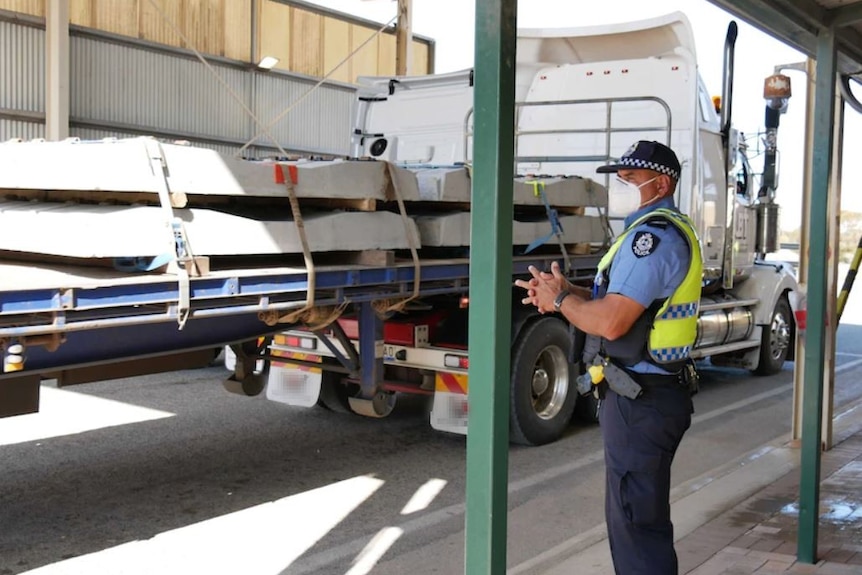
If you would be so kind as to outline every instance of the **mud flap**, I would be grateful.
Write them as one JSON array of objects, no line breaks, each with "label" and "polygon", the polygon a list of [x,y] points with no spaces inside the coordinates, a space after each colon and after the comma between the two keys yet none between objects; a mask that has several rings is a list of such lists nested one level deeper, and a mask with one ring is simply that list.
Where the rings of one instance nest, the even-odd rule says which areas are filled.
[{"label": "mud flap", "polygon": [[430,419],[431,427],[436,430],[465,435],[467,434],[468,414],[468,398],[467,393],[468,379],[466,375],[438,372],[435,376],[435,391]]},{"label": "mud flap", "polygon": [[[294,406],[305,407],[312,407],[316,405],[319,399],[323,376],[321,368],[312,367],[284,362],[277,362],[273,361],[270,366],[266,390],[266,396],[269,400]],[[291,352],[284,352],[277,350],[272,350],[273,355],[283,356],[288,360],[292,358],[307,361],[322,362],[321,356]]]}]

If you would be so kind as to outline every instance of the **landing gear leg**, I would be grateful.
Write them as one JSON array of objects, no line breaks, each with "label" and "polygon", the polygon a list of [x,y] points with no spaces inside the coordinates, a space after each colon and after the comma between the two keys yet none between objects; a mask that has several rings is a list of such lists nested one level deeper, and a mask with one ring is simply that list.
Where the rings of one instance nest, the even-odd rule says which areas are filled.
[{"label": "landing gear leg", "polygon": [[380,383],[383,379],[384,369],[384,359],[383,322],[377,314],[370,302],[362,302],[359,310],[360,382],[361,388],[358,397],[350,397],[349,402],[352,410],[361,415],[380,418],[388,416],[393,410],[395,403],[395,395],[380,388]]},{"label": "landing gear leg", "polygon": [[267,377],[267,363],[262,371],[256,371],[256,364],[267,349],[271,339],[261,337],[256,340],[252,340],[229,346],[236,356],[236,361],[233,375],[223,381],[223,388],[232,393],[248,396],[255,396],[260,394],[264,389]]}]

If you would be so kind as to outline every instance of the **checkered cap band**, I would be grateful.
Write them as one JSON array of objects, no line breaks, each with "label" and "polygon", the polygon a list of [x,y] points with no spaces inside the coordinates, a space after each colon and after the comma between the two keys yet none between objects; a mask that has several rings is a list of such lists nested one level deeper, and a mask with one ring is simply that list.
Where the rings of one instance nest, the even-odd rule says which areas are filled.
[{"label": "checkered cap band", "polygon": [[618,163],[618,166],[623,167],[627,167],[635,169],[649,169],[671,177],[679,181],[680,172],[672,168],[646,160],[628,157],[622,157]]},{"label": "checkered cap band", "polygon": [[620,158],[619,162],[597,167],[596,172],[601,173],[617,172],[622,169],[646,169],[655,171],[660,174],[667,175],[678,181],[681,173],[681,165],[673,150],[660,142],[641,140],[632,145]]}]

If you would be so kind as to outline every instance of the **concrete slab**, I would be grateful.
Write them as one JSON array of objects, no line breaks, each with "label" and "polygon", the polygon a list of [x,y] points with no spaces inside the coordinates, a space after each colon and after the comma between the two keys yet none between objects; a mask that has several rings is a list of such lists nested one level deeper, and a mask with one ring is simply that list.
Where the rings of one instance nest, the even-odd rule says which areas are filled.
[{"label": "concrete slab", "polygon": [[[172,192],[176,194],[218,196],[287,198],[287,189],[275,178],[277,169],[295,177],[295,192],[299,198],[359,199],[396,200],[388,181],[387,166],[384,162],[349,160],[315,161],[301,160],[286,162],[248,161],[221,154],[209,149],[167,143],[157,144],[154,139],[142,137],[122,140],[43,142],[0,142],[0,189],[17,190],[140,193],[158,194],[162,174],[153,174],[148,149],[159,145],[169,172],[168,183]],[[395,167],[394,173],[403,199],[408,202],[423,201],[469,203],[471,196],[471,180],[465,167],[415,168]],[[605,206],[608,198],[604,187],[588,179],[577,177],[520,177],[515,180],[514,201],[516,205],[543,205],[531,181],[541,181],[550,205],[564,207]]]},{"label": "concrete slab", "polygon": [[[607,191],[603,186],[587,178],[575,177],[543,177],[519,177],[514,180],[513,199],[515,205],[542,206],[543,202],[541,196],[537,194],[536,182],[544,188],[545,195],[551,205],[558,207],[607,207]],[[396,167],[395,173],[404,201],[420,201],[469,203],[471,199],[471,180],[467,169],[462,167],[412,168]]]},{"label": "concrete slab", "polygon": [[471,198],[471,182],[466,168],[441,167],[437,168],[407,168],[395,166],[394,174],[404,201],[448,202],[469,203]]},{"label": "concrete slab", "polygon": [[[284,165],[295,166],[297,172],[296,195],[300,198],[365,199],[390,199],[387,194],[389,185],[386,173],[386,166],[383,162],[363,161],[336,160],[332,161],[316,161],[280,162]],[[283,186],[279,186],[281,196],[288,196]],[[250,171],[248,165],[252,162],[245,162],[246,166],[244,170]],[[244,184],[250,180],[243,180]]]},{"label": "concrete slab", "polygon": [[[52,263],[0,261],[0,292],[12,292],[20,290],[51,289],[60,286],[68,288],[94,289],[107,286],[152,284],[162,282],[167,278],[175,278],[175,274],[154,272],[143,275],[125,272],[106,267]],[[254,276],[276,276],[284,274],[305,273],[305,267],[277,266],[264,269],[254,268]],[[212,270],[207,274],[209,278],[233,278],[250,270],[231,268],[227,270]]]},{"label": "concrete slab", "polygon": [[[5,167],[0,174],[0,189],[19,190],[52,190],[157,193],[159,184],[151,168],[147,147],[155,142],[149,138],[89,142],[14,142],[0,143],[0,164]],[[173,144],[160,144],[169,173],[168,183],[172,192],[190,195],[239,196],[287,198],[285,185],[275,182],[275,163],[248,161],[221,154],[209,149]],[[374,162],[336,160],[281,162],[285,166],[295,167],[297,174],[296,192],[299,197],[319,198],[384,199],[387,186],[384,163]]]},{"label": "concrete slab", "polygon": [[[466,246],[470,245],[470,212],[460,212],[448,214],[420,216],[415,218],[423,246],[430,247],[445,247]],[[603,242],[604,232],[599,218],[595,216],[561,216],[560,221],[563,229],[564,243],[571,244],[589,242]],[[515,221],[513,228],[513,245],[526,245],[552,232],[548,220]],[[557,244],[556,236],[544,242],[548,244]]]},{"label": "concrete slab", "polygon": [[544,205],[540,196],[536,195],[536,182],[544,187],[544,192],[549,204],[556,207],[607,207],[608,197],[605,187],[592,180],[576,176],[569,177],[519,177],[515,179],[514,196],[516,205]]},{"label": "concrete slab", "polygon": [[[44,203],[40,205],[24,202],[0,202],[0,249],[13,251],[81,258],[149,257],[171,252],[172,240],[161,208],[149,206],[105,206]],[[198,256],[301,253],[301,246],[294,223],[289,218],[273,219],[245,217],[206,209],[193,208],[174,211],[184,222],[191,249]],[[404,249],[410,247],[400,215],[388,212],[334,212],[330,213],[303,214],[310,249],[314,252]],[[415,224],[411,221],[408,226],[417,243],[419,238]]]}]

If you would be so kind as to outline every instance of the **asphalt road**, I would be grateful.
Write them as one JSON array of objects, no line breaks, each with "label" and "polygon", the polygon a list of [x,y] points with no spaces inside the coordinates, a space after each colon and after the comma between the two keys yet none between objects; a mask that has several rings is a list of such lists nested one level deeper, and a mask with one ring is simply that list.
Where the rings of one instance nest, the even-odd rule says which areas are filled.
[{"label": "asphalt road", "polygon": [[[315,409],[300,409],[225,393],[219,383],[226,372],[216,368],[44,390],[42,414],[0,421],[0,574],[242,573],[247,574],[459,574],[463,568],[466,438],[436,432],[428,426],[425,400],[408,397],[387,420],[374,420]],[[574,536],[596,528],[603,520],[603,471],[598,427],[574,423],[560,442],[539,448],[511,447],[509,470],[508,563],[511,568]],[[682,444],[674,468],[674,484],[691,480],[790,431],[792,363],[781,374],[758,379],[743,371],[705,367],[693,425]],[[837,408],[862,398],[862,325],[845,325],[839,330]]]}]

